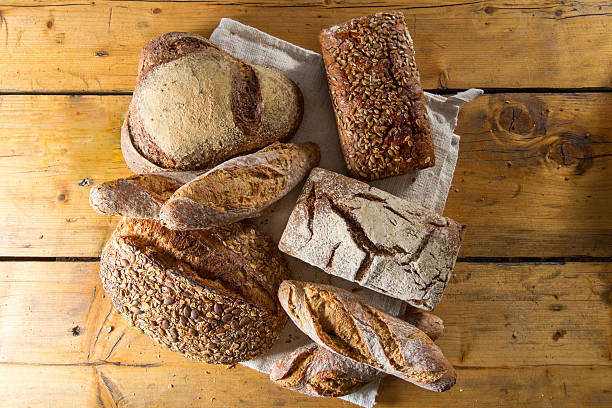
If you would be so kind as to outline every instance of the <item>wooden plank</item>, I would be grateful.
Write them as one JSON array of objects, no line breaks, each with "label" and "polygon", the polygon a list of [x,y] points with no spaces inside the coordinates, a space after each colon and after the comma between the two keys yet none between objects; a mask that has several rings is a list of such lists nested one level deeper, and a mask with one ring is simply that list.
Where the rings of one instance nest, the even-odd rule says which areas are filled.
[{"label": "wooden plank", "polygon": [[612,47],[609,24],[612,5],[601,1],[528,1],[508,3],[503,1],[471,2],[418,0],[407,3],[384,0],[375,3],[360,1],[254,1],[242,4],[233,1],[145,2],[101,0],[93,2],[19,1],[0,6],[0,90],[43,91],[69,91],[133,90],[139,51],[146,41],[164,32],[181,30],[195,32],[208,36],[223,16],[233,18],[303,47],[319,51],[317,35],[322,27],[342,22],[350,18],[383,10],[401,9],[406,15],[416,47],[418,65],[426,88],[510,87],[607,87],[611,85]]},{"label": "wooden plank", "polygon": [[[445,214],[469,225],[460,256],[612,256],[612,220],[608,215],[607,204],[612,198],[612,180],[608,175],[612,159],[611,120],[607,114],[612,98],[610,93],[583,93],[579,94],[501,94],[484,96],[465,106],[460,116],[458,133],[462,135],[459,160]],[[118,219],[95,214],[88,204],[89,183],[96,183],[130,174],[122,160],[119,144],[120,125],[130,96],[0,96],[0,136],[4,142],[0,147],[0,173],[4,175],[0,190],[0,221],[4,227],[0,240],[0,256],[97,256]]]},{"label": "wooden plank", "polygon": [[[240,366],[230,370],[208,366],[197,371],[180,366],[142,368],[136,367],[98,366],[94,367],[72,366],[30,366],[0,365],[0,388],[5,406],[66,407],[122,407],[126,408],[145,407],[233,407],[244,406],[265,408],[279,406],[316,408],[329,407],[351,408],[356,406],[335,398],[325,399],[309,397],[275,386],[262,374]],[[566,407],[571,408],[597,407],[606,408],[612,406],[611,371],[610,367],[572,367],[551,365],[542,367],[512,368],[459,369],[458,384],[449,391],[441,394],[427,391],[389,376],[383,380],[376,407],[455,407],[459,408],[512,406],[546,408]]]},{"label": "wooden plank", "polygon": [[[154,344],[114,313],[98,282],[97,263],[59,262],[1,262],[0,267],[0,335],[3,340],[0,350],[0,389],[7,406],[104,406],[111,407],[272,406],[337,407],[350,405],[333,399],[325,400],[310,398],[281,389],[269,382],[266,376],[240,366],[233,369],[193,362]],[[470,406],[605,407],[612,405],[612,367],[608,350],[611,333],[610,310],[612,278],[612,263],[571,263],[563,265],[510,265],[459,263],[452,282],[437,313],[445,320],[446,332],[438,343],[458,370],[458,383],[448,394],[431,393],[390,377],[384,379],[379,396],[379,406]],[[78,336],[73,336],[72,327],[79,327]]]},{"label": "wooden plank", "polygon": [[[612,263],[571,263],[563,265],[523,265],[459,263],[444,299],[436,312],[445,321],[446,332],[438,342],[451,362],[466,367],[512,367],[554,364],[565,365],[610,365],[608,342],[612,333],[610,310],[610,290],[612,286]],[[146,336],[129,326],[125,320],[114,311],[99,283],[97,263],[61,262],[1,262],[0,270],[0,336],[3,340],[0,350],[0,362],[22,364],[123,364],[132,365],[171,364],[195,367],[199,365],[154,343]]]}]

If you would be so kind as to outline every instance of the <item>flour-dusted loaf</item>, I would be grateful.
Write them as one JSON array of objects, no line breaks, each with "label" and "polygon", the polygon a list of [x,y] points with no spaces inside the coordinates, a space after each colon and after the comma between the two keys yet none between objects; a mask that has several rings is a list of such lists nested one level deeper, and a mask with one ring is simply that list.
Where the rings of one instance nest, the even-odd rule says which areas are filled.
[{"label": "flour-dusted loaf", "polygon": [[297,130],[303,114],[303,98],[297,85],[279,72],[262,67],[247,64],[233,57],[197,34],[185,33],[167,33],[149,42],[143,49],[140,59],[137,83],[122,132],[122,150],[128,166],[135,172],[155,172],[166,169],[187,170],[208,169],[237,154],[250,151],[289,137]]},{"label": "flour-dusted loaf", "polygon": [[456,383],[456,372],[440,350],[426,334],[405,321],[387,314],[361,300],[350,292],[328,285],[287,280],[281,283],[279,290],[279,298],[284,309],[296,325],[315,342],[331,351],[359,363],[365,364],[430,390],[439,392],[449,390]]},{"label": "flour-dusted loaf", "polygon": [[[319,397],[337,397],[351,394],[375,379],[385,376],[386,374],[368,365],[356,362],[315,344],[311,343],[300,348],[276,361],[271,368],[270,377],[273,382],[279,386],[312,396]],[[443,324],[440,318],[428,312],[411,310],[401,318],[425,333],[434,341],[442,334]]]},{"label": "flour-dusted loaf", "polygon": [[408,32],[405,17],[400,12],[386,12],[359,18],[322,30],[319,37],[342,148],[349,176],[365,180],[375,180],[433,166],[436,161],[426,105],[418,71],[416,67],[412,40]]},{"label": "flour-dusted loaf", "polygon": [[225,225],[241,220],[258,216],[295,187],[319,162],[319,149],[315,143],[289,144],[276,142],[271,145],[255,153],[230,159],[205,173],[178,189],[162,207],[160,217],[163,224],[169,228],[185,230],[202,229]]},{"label": "flour-dusted loaf", "polygon": [[277,299],[277,290],[281,281],[289,276],[287,266],[271,239],[251,225],[243,222],[204,231],[174,231],[166,229],[158,221],[123,218],[103,250],[100,265],[100,275],[103,287],[117,310],[131,323],[156,341],[185,356],[202,362],[229,364],[250,359],[262,354],[277,340],[286,322],[286,316]]},{"label": "flour-dusted loaf", "polygon": [[307,180],[280,240],[279,247],[282,251],[330,273],[393,297],[406,301],[412,305],[430,311],[436,307],[451,276],[463,236],[464,226],[454,221],[354,179],[316,167]]},{"label": "flour-dusted loaf", "polygon": [[100,214],[125,216],[148,219],[159,219],[159,212],[162,206],[171,196],[177,190],[184,184],[197,177],[202,171],[182,171],[177,172],[166,172],[137,175],[125,178],[116,179],[95,185],[90,189],[89,200],[91,207]]}]

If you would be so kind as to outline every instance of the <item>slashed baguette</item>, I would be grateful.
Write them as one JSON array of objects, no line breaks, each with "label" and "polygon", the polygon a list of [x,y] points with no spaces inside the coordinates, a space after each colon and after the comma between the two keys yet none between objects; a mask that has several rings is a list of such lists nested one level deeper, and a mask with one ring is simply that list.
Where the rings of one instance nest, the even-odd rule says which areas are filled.
[{"label": "slashed baguette", "polygon": [[277,142],[257,152],[229,160],[215,167],[178,189],[163,206],[160,212],[160,219],[166,227],[178,230],[188,230],[205,229],[228,224],[259,215],[294,188],[319,162],[319,149],[315,143],[294,144]]},{"label": "slashed baguette", "polygon": [[[368,383],[378,378],[382,378],[386,374],[368,365],[356,362],[326,349],[313,343],[297,348],[294,352],[276,360],[270,373],[270,378],[277,385],[308,395],[316,397],[337,397],[347,395],[357,391]],[[428,312],[411,309],[401,318],[426,333],[434,342],[441,334],[444,326],[440,318]]]},{"label": "slashed baguette", "polygon": [[89,200],[91,207],[96,211],[102,214],[108,215],[125,216],[144,219],[159,219],[159,212],[162,205],[170,198],[172,194],[184,184],[198,176],[203,171],[187,171],[183,172],[170,172],[136,175],[131,177],[116,179],[95,185],[90,189]]},{"label": "slashed baguette", "polygon": [[455,370],[432,340],[421,330],[366,303],[347,291],[328,285],[294,281],[284,281],[279,287],[279,298],[284,309],[297,326],[316,343],[334,352],[357,362],[365,364],[430,390],[439,392],[448,390],[455,384],[456,378]]}]

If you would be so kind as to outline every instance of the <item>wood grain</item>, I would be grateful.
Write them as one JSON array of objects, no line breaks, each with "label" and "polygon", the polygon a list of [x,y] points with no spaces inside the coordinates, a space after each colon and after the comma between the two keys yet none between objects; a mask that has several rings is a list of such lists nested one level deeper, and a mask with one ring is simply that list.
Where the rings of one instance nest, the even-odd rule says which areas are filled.
[{"label": "wood grain", "polygon": [[318,50],[317,34],[322,27],[342,22],[354,17],[384,10],[400,9],[406,14],[416,48],[416,56],[424,86],[429,89],[483,87],[491,88],[516,87],[609,87],[612,83],[611,37],[609,24],[612,6],[602,1],[526,1],[509,3],[501,1],[444,1],[416,0],[409,3],[383,0],[375,3],[363,1],[255,1],[242,3],[226,1],[154,1],[81,1],[69,2],[45,0],[8,2],[0,7],[0,91],[101,91],[133,89],[139,52],[142,46],[153,37],[168,31],[191,31],[208,36],[222,17],[230,17],[306,48]]},{"label": "wood grain", "polygon": [[[481,97],[463,108],[457,132],[462,136],[459,160],[445,214],[469,226],[460,256],[516,257],[585,256],[612,256],[612,220],[609,216],[608,203],[612,198],[612,180],[609,176],[612,152],[610,108],[612,104],[612,95],[608,93],[583,93],[579,94],[500,94]],[[118,219],[97,214],[88,205],[89,185],[131,174],[122,160],[119,144],[120,125],[130,96],[4,96],[0,97],[0,173],[5,175],[0,186],[0,221],[5,228],[0,237],[0,256],[97,256]]]},{"label": "wood grain", "polygon": [[[349,406],[338,401],[309,398],[275,387],[264,375],[239,366],[233,369],[193,362],[156,345],[114,312],[99,283],[96,262],[1,262],[0,267],[0,335],[3,340],[0,350],[0,390],[7,406],[168,406],[313,406]],[[454,402],[453,406],[559,406],[609,406],[612,402],[610,376],[612,372],[610,358],[612,263],[583,263],[524,265],[459,263],[452,282],[437,313],[445,320],[446,332],[438,343],[449,359],[458,369],[458,384],[450,392],[442,394],[430,393],[396,379],[386,378],[380,392],[380,406],[444,405]]]}]

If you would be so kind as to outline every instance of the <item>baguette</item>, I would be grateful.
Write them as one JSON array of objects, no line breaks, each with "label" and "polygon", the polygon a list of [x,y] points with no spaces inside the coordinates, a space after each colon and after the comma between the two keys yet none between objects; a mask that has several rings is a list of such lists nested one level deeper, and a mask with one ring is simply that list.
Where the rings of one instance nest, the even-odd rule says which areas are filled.
[{"label": "baguette", "polygon": [[140,60],[136,85],[122,131],[122,149],[126,163],[136,173],[176,170],[196,170],[210,168],[235,155],[263,147],[275,141],[288,139],[297,129],[303,116],[303,97],[297,85],[279,72],[240,61],[199,35],[190,33],[166,33],[144,45]]},{"label": "baguette", "polygon": [[319,150],[315,143],[285,144],[277,142],[255,153],[231,159],[206,172],[177,190],[161,208],[160,219],[165,226],[172,229],[186,230],[203,229],[225,225],[259,215],[294,188],[319,161]]},{"label": "baguette", "polygon": [[[368,365],[356,362],[326,349],[313,343],[299,348],[293,352],[275,361],[270,372],[270,378],[277,385],[308,395],[318,397],[339,397],[353,393],[375,379],[385,376],[386,374]],[[434,341],[442,334],[443,326],[442,319],[428,312],[411,310],[401,318],[421,330]]]},{"label": "baguette", "polygon": [[433,310],[440,301],[451,276],[459,250],[465,226],[455,221],[354,179],[316,167],[310,174],[287,224],[279,243],[280,250],[327,272],[384,294],[403,300],[416,307],[426,310]]},{"label": "baguette", "polygon": [[201,171],[187,171],[183,172],[170,172],[136,175],[131,177],[118,179],[94,185],[90,190],[89,201],[92,208],[99,213],[107,215],[124,216],[146,219],[159,219],[159,212],[162,206],[171,196],[179,188],[202,173]]},{"label": "baguette", "polygon": [[435,153],[424,95],[414,57],[413,43],[408,32],[404,15],[399,12],[385,12],[373,15],[356,18],[345,23],[322,30],[319,37],[342,148],[347,169],[350,176],[364,180],[375,180],[433,166],[435,162]]},{"label": "baguette", "polygon": [[155,341],[191,359],[213,364],[230,364],[251,359],[265,352],[278,338],[287,320],[276,296],[279,283],[289,275],[287,265],[271,239],[251,225],[244,222],[205,231],[174,231],[166,229],[158,221],[123,218],[101,254],[100,273],[102,285],[118,312]]},{"label": "baguette", "polygon": [[427,335],[415,327],[364,302],[349,292],[332,286],[298,281],[284,281],[279,287],[279,298],[284,309],[296,325],[316,343],[334,352],[359,363],[365,364],[429,390],[440,392],[448,390],[455,384],[456,378],[455,370],[439,349]]}]

